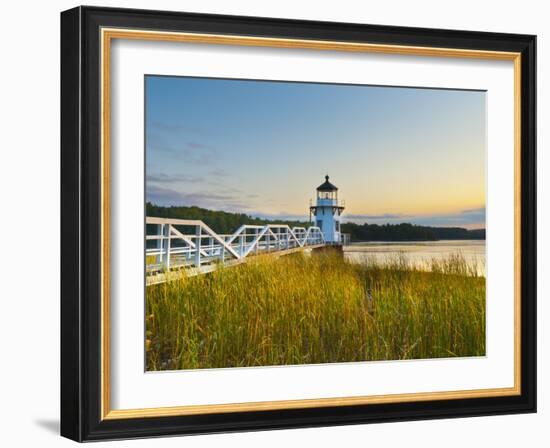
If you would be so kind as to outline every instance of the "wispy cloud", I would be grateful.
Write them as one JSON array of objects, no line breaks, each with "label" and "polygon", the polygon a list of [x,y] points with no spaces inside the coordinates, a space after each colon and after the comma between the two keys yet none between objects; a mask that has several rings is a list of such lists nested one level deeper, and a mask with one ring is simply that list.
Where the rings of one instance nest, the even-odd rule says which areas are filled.
[{"label": "wispy cloud", "polygon": [[211,176],[220,177],[226,177],[230,176],[230,173],[227,171],[221,168],[218,168],[211,170],[210,173]]},{"label": "wispy cloud", "polygon": [[467,209],[460,212],[461,213],[467,215],[481,215],[485,216],[486,211],[485,207],[481,207],[479,208],[471,209]]},{"label": "wispy cloud", "polygon": [[302,214],[295,214],[289,213],[282,211],[278,213],[266,213],[255,211],[248,212],[251,216],[272,221],[305,221],[305,222],[309,221],[309,216]]},{"label": "wispy cloud", "polygon": [[404,219],[412,217],[411,215],[403,214],[397,214],[386,213],[382,214],[345,214],[347,220],[387,220]]},{"label": "wispy cloud", "polygon": [[221,210],[235,212],[245,212],[251,207],[242,201],[242,195],[225,192],[181,192],[174,189],[156,186],[157,185],[148,185],[146,191],[146,200],[157,205],[173,206],[195,206],[215,210]]},{"label": "wispy cloud", "polygon": [[194,176],[171,174],[159,173],[157,174],[148,174],[146,177],[147,182],[160,183],[199,183],[204,182],[204,178],[199,176]]},{"label": "wispy cloud", "polygon": [[406,214],[398,214],[390,213],[374,215],[370,214],[343,214],[343,220],[347,222],[382,224],[410,223],[419,225],[449,227],[464,227],[468,228],[485,227],[486,211],[484,207],[462,210],[456,212],[443,214],[426,214],[422,215]]},{"label": "wispy cloud", "polygon": [[186,145],[188,148],[202,150],[213,150],[215,149],[211,146],[206,144],[195,142],[187,142]]},{"label": "wispy cloud", "polygon": [[178,123],[170,123],[158,121],[151,121],[151,129],[163,132],[178,133],[188,133],[200,135],[204,135],[204,130],[198,127],[189,126],[184,124]]},{"label": "wispy cloud", "polygon": [[218,159],[218,153],[217,148],[209,144],[196,141],[191,141],[175,144],[168,142],[165,137],[157,133],[151,133],[147,138],[147,151],[150,157],[156,157],[154,153],[159,152],[168,153],[172,158],[176,157],[180,161],[188,164],[203,165],[213,165]]}]

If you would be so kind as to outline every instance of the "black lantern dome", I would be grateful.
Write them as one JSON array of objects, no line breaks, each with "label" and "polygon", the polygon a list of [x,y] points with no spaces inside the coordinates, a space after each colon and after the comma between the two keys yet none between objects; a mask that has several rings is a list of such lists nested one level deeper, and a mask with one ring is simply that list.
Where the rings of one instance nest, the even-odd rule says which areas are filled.
[{"label": "black lantern dome", "polygon": [[322,192],[334,192],[338,190],[338,188],[330,182],[329,183],[329,178],[328,173],[325,177],[325,182],[318,187],[317,186],[317,191]]}]

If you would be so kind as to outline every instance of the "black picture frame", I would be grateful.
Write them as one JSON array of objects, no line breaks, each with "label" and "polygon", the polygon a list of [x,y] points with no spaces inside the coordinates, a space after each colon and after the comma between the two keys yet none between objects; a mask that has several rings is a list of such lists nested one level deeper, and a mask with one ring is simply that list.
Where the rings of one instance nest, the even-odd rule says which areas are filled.
[{"label": "black picture frame", "polygon": [[[525,35],[324,22],[92,7],[78,7],[61,13],[61,416],[61,435],[79,441],[305,427],[536,412],[536,79],[536,36]],[[100,31],[101,27],[174,31],[327,41],[354,42],[413,46],[513,52],[521,53],[521,322],[521,395],[511,396],[312,408],[105,420],[101,418],[101,229],[100,140],[101,136]]]}]

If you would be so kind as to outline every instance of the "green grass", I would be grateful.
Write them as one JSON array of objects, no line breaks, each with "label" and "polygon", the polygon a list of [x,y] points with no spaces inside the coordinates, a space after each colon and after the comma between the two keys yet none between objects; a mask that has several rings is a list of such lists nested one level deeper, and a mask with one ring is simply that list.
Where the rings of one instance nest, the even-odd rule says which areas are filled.
[{"label": "green grass", "polygon": [[[311,256],[295,255],[278,258],[262,257],[237,267],[216,270],[213,274],[191,277],[179,276],[177,280],[146,288],[146,348],[147,370],[213,368],[450,357],[461,356],[479,356],[485,354],[485,278],[477,276],[475,267],[469,267],[460,255],[455,255],[442,262],[432,262],[432,272],[419,271],[408,265],[406,258],[399,257],[384,266],[371,262],[362,265],[349,263],[336,253],[328,252]],[[368,290],[372,291],[372,300],[368,300]]]}]

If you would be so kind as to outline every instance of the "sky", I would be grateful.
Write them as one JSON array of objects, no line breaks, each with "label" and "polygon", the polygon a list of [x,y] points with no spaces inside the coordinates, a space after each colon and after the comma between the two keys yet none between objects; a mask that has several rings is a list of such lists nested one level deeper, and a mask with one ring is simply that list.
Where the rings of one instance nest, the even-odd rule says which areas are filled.
[{"label": "sky", "polygon": [[271,219],[308,219],[310,199],[315,199],[315,191],[328,173],[331,182],[339,188],[339,198],[345,200],[344,221],[375,224],[407,222],[422,225],[483,228],[485,221],[486,92],[473,91],[351,85],[176,77],[145,76],[146,111],[145,115],[146,147],[146,200],[158,205],[193,205],[210,209],[244,213]]}]

